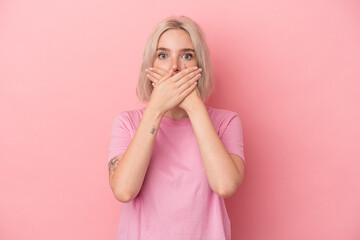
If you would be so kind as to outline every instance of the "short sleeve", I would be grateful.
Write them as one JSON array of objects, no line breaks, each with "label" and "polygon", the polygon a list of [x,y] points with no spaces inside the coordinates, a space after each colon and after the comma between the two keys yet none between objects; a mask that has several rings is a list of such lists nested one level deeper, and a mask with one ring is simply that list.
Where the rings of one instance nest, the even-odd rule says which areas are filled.
[{"label": "short sleeve", "polygon": [[242,123],[238,114],[236,114],[229,122],[226,127],[222,135],[221,139],[224,145],[230,154],[235,154],[242,158],[245,164],[243,137]]},{"label": "short sleeve", "polygon": [[123,114],[125,113],[119,113],[115,118],[113,122],[111,134],[109,151],[108,156],[108,162],[115,156],[124,154],[128,147],[131,142],[132,138],[129,129],[129,123],[128,118]]}]

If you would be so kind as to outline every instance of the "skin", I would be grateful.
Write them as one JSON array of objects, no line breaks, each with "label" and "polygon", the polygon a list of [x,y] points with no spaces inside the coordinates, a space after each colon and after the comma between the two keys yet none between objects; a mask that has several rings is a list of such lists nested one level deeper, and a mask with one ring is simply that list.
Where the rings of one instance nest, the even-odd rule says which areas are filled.
[{"label": "skin", "polygon": [[[172,29],[163,33],[159,39],[156,54],[156,58],[153,64],[153,68],[157,69],[159,74],[164,75],[168,71],[173,70],[173,75],[187,68],[197,66],[197,60],[193,45],[190,36],[184,30]],[[164,115],[175,120],[179,120],[188,116],[187,112],[184,109],[192,104],[188,103],[197,96],[196,95],[200,96],[197,86],[196,86],[194,91],[188,96],[177,106],[169,110]],[[146,70],[149,75],[150,72]],[[158,76],[157,80],[160,78]]]},{"label": "skin", "polygon": [[158,42],[157,56],[151,69],[146,69],[148,76],[154,87],[150,100],[145,109],[143,116],[130,145],[124,154],[113,158],[109,163],[109,177],[110,185],[116,198],[123,203],[134,199],[140,190],[147,170],[158,128],[163,116],[177,120],[189,117],[195,134],[208,180],[212,190],[222,197],[227,198],[234,194],[241,183],[244,175],[244,162],[240,157],[234,154],[229,154],[219,137],[208,114],[206,107],[201,98],[196,83],[202,69],[196,69],[197,62],[195,52],[188,49],[194,49],[189,34],[183,30],[171,29],[163,33]]},{"label": "skin", "polygon": [[199,70],[194,67],[189,67],[175,74],[168,72],[158,81],[156,87],[153,89],[150,100],[145,109],[138,127],[133,138],[124,154],[115,157],[109,161],[109,178],[110,186],[114,194],[115,198],[122,202],[129,202],[139,193],[147,170],[158,128],[165,113],[176,106],[195,89],[197,79]]}]

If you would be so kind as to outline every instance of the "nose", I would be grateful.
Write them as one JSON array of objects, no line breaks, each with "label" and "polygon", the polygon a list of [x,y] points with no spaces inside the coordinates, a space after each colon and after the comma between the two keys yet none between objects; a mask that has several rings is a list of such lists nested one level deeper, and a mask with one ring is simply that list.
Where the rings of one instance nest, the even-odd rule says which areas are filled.
[{"label": "nose", "polygon": [[171,69],[173,70],[174,74],[179,72],[183,69],[186,68],[185,65],[186,64],[181,63],[180,59],[176,58],[174,58],[171,63]]},{"label": "nose", "polygon": [[173,59],[172,63],[171,64],[171,69],[172,69],[174,73],[176,73],[180,71],[181,71],[181,65],[178,59]]}]

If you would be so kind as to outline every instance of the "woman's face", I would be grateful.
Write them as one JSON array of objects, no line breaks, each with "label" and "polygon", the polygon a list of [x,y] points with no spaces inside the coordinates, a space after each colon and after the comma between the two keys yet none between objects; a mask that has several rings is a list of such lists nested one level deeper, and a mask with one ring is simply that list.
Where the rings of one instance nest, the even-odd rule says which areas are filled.
[{"label": "woman's face", "polygon": [[193,66],[197,66],[197,60],[194,48],[191,39],[189,35],[186,31],[179,29],[171,29],[166,31],[160,36],[157,47],[156,53],[156,57],[153,64],[153,67],[162,69],[167,71],[174,70],[174,74],[182,70]]}]

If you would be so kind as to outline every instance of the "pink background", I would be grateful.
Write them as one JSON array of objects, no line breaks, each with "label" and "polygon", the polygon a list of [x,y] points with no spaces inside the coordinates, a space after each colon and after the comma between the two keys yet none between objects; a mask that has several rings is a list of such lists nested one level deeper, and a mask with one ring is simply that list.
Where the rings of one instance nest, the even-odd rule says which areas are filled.
[{"label": "pink background", "polygon": [[165,0],[136,2],[104,1],[4,1],[0,1],[0,159],[0,239],[98,239],[114,239],[122,205],[113,196],[108,183],[107,158],[112,121],[119,111],[142,107],[136,96],[135,90],[142,54],[147,38],[153,27],[164,18],[171,15],[186,15],[197,21],[204,30],[211,52],[215,75],[215,90],[208,105],[238,112],[243,123],[246,164],[244,181],[232,198],[225,199],[231,221],[233,240],[289,240],[297,239],[360,240],[360,105],[360,1],[286,0],[262,1],[190,1],[170,2]]}]

